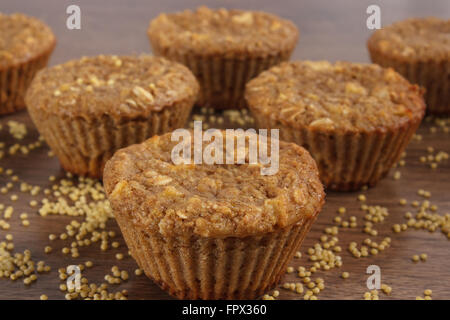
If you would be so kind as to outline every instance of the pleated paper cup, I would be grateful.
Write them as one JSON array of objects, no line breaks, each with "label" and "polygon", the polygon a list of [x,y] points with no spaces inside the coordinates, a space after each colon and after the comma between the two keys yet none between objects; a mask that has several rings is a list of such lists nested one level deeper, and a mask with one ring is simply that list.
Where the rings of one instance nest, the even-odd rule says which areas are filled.
[{"label": "pleated paper cup", "polygon": [[369,41],[368,46],[369,51],[372,62],[376,63],[384,67],[391,67],[401,74],[412,83],[418,84],[426,89],[425,98],[428,113],[436,115],[450,115],[450,60],[435,60],[431,59],[422,61],[396,57],[384,54]]},{"label": "pleated paper cup", "polygon": [[0,69],[0,115],[4,115],[12,113],[25,108],[24,96],[29,85],[37,72],[46,66],[56,43],[52,43],[54,44],[45,52],[37,56],[22,63],[11,66],[4,69]]},{"label": "pleated paper cup", "polygon": [[183,54],[170,50],[165,50],[159,46],[156,42],[151,42],[155,54],[186,65],[196,77],[200,84],[200,91],[197,103],[198,106],[219,109],[241,109],[246,107],[246,103],[244,97],[245,86],[247,82],[269,68],[289,59],[294,48],[287,51],[281,51],[272,55],[261,57],[254,57],[250,55],[244,55],[235,57],[219,56],[205,56],[193,54]]},{"label": "pleated paper cup", "polygon": [[417,117],[404,124],[390,129],[367,132],[351,132],[343,133],[336,131],[326,131],[318,129],[304,128],[294,128],[283,126],[268,116],[257,112],[252,113],[259,128],[278,128],[280,132],[280,139],[300,145],[306,148],[317,163],[321,180],[326,187],[332,190],[343,191],[349,191],[358,190],[364,186],[373,186],[388,173],[390,168],[398,161],[410,140],[420,124],[422,117]]},{"label": "pleated paper cup", "polygon": [[123,211],[114,211],[118,223],[132,255],[146,275],[170,294],[180,299],[255,299],[275,287],[285,272],[287,264],[299,247],[315,219],[317,214],[299,221],[295,224],[273,232],[255,236],[239,237],[209,238],[191,235],[165,237],[158,233],[151,233],[135,223],[128,213]]},{"label": "pleated paper cup", "polygon": [[115,118],[107,115],[97,118],[73,117],[57,115],[36,110],[30,105],[28,110],[33,121],[41,134],[60,161],[62,167],[72,173],[101,179],[106,161],[119,149],[135,143],[139,143],[154,135],[168,132],[184,126],[190,114],[194,101],[193,99],[178,102],[159,111],[151,111],[146,118],[132,119],[125,119]]}]

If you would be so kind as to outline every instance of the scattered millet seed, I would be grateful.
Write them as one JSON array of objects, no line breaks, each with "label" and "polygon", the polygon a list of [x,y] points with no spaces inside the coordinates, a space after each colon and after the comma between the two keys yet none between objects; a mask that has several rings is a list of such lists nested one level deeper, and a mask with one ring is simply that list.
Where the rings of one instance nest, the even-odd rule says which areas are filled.
[{"label": "scattered millet seed", "polygon": [[389,286],[385,284],[383,284],[381,285],[381,289],[386,295],[390,295],[392,291],[392,288]]},{"label": "scattered millet seed", "polygon": [[342,278],[345,279],[349,278],[349,273],[347,272],[343,272],[341,275]]},{"label": "scattered millet seed", "polygon": [[124,257],[125,256],[121,253],[117,253],[115,256],[117,260],[122,260]]}]

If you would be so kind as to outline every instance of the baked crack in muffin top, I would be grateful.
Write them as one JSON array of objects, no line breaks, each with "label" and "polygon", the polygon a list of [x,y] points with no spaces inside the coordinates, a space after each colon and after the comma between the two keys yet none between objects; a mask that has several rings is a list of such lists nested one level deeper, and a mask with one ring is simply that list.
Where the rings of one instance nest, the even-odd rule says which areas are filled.
[{"label": "baked crack in muffin top", "polygon": [[[317,167],[314,161],[306,150],[292,143],[279,142],[279,171],[273,175],[260,175],[260,164],[242,164],[216,165],[198,164],[186,164],[174,165],[171,159],[171,151],[178,142],[172,142],[170,133],[160,136],[155,136],[141,144],[135,145],[119,150],[105,166],[104,177],[104,186],[114,210],[130,216],[134,223],[164,235],[194,235],[208,237],[234,236],[239,237],[262,234],[282,228],[315,216],[320,210],[324,201],[323,186],[319,180]],[[270,139],[268,139],[268,150],[270,150]]]},{"label": "baked crack in muffin top", "polygon": [[427,18],[413,18],[398,22],[376,31],[370,38],[368,43],[371,49],[380,51],[384,55],[411,60],[421,60],[425,61],[430,60],[437,61],[450,59],[450,21],[432,17]]},{"label": "baked crack in muffin top", "polygon": [[40,71],[31,84],[26,97],[27,104],[32,104],[34,108],[44,110],[50,113],[62,115],[84,117],[89,120],[93,116],[101,116],[106,114],[123,118],[145,117],[150,111],[157,111],[169,107],[177,102],[197,95],[199,88],[197,81],[190,71],[183,65],[162,58],[145,55],[139,56],[111,56],[101,55],[94,57],[85,57]]},{"label": "baked crack in muffin top", "polygon": [[330,63],[326,61],[299,61],[283,63],[264,72],[247,84],[245,96],[253,112],[266,114],[282,124],[297,128],[306,128],[329,131],[367,132],[400,126],[414,118],[422,117],[425,107],[420,88],[412,85],[394,70],[382,68],[378,65],[343,62]]},{"label": "baked crack in muffin top", "polygon": [[0,69],[13,66],[17,64],[23,63],[35,57],[39,56],[53,47],[56,41],[54,35],[49,27],[38,19],[21,14],[15,14],[7,15],[0,13]]},{"label": "baked crack in muffin top", "polygon": [[196,11],[187,10],[179,13],[163,14],[151,21],[148,31],[150,38],[154,38],[154,42],[170,51],[186,53],[192,52],[204,55],[219,53],[235,54],[252,52],[250,53],[263,56],[280,51],[290,49],[295,45],[299,33],[297,28],[292,22],[264,12],[219,9],[215,10],[200,6]]}]

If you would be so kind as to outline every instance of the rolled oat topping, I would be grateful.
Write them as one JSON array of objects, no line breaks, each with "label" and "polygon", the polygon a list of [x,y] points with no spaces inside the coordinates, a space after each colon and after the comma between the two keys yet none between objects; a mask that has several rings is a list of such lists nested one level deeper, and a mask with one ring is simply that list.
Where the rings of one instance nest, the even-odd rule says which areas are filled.
[{"label": "rolled oat topping", "polygon": [[412,85],[392,69],[385,69],[373,64],[365,64],[342,62],[332,64],[326,61],[301,61],[281,64],[261,74],[247,84],[246,93],[246,98],[253,112],[259,112],[269,115],[279,122],[295,128],[304,127],[328,131],[338,130],[349,131],[369,131],[398,126],[414,118],[421,117],[425,108],[422,98],[422,92],[417,86]]},{"label": "rolled oat topping", "polygon": [[188,69],[180,64],[162,58],[143,55],[139,56],[109,56],[102,55],[94,57],[84,57],[78,60],[73,60],[57,66],[41,71],[34,80],[27,94],[27,101],[32,101],[35,108],[44,110],[56,114],[76,116],[100,116],[104,114],[115,115],[121,117],[145,116],[150,111],[158,111],[173,104],[178,101],[197,95],[198,87],[196,79]]},{"label": "rolled oat topping", "polygon": [[55,43],[55,38],[50,28],[38,19],[21,14],[15,14],[7,15],[0,13],[0,68],[9,67],[19,63],[25,62],[32,58],[40,55],[51,48]]},{"label": "rolled oat topping", "polygon": [[159,232],[165,236],[177,234],[211,237],[257,235],[276,230],[300,221],[317,213],[324,201],[324,194],[315,163],[306,150],[294,144],[280,141],[279,160],[279,169],[276,175],[266,176],[260,174],[260,166],[256,164],[228,165],[209,165],[205,164],[173,165],[171,158],[171,151],[178,142],[171,142],[171,133],[160,136],[156,136],[138,145],[134,145],[118,151],[105,167],[104,180],[105,189],[115,211],[131,214],[134,222],[154,232]]},{"label": "rolled oat topping", "polygon": [[427,18],[413,18],[398,22],[377,31],[373,34],[369,41],[369,46],[378,50],[385,55],[416,60],[426,60],[431,59],[433,60],[450,59],[450,20],[446,20],[432,17]]},{"label": "rolled oat topping", "polygon": [[193,52],[204,55],[219,53],[237,54],[250,52],[254,54],[268,55],[272,52],[278,52],[285,47],[291,48],[298,38],[298,30],[292,22],[280,18],[274,15],[262,12],[220,9],[215,10],[200,6],[196,11],[187,10],[179,13],[167,14],[161,14],[155,19],[151,21],[148,31],[150,37],[154,37],[161,46],[175,52]]}]

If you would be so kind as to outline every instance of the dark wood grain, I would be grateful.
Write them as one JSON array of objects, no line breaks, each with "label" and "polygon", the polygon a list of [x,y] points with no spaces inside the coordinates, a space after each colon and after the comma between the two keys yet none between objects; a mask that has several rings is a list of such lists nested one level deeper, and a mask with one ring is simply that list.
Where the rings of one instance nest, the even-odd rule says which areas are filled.
[{"label": "dark wood grain", "polygon": [[[450,243],[442,233],[410,230],[394,235],[391,228],[394,223],[404,222],[404,213],[412,209],[410,205],[401,206],[398,199],[420,200],[416,190],[425,189],[432,193],[431,202],[439,207],[438,211],[441,215],[450,212],[450,161],[443,161],[435,171],[419,161],[419,157],[427,154],[427,146],[450,153],[450,133],[430,133],[430,123],[423,123],[419,131],[423,136],[423,142],[414,141],[408,146],[405,167],[398,168],[402,175],[401,180],[394,180],[391,173],[375,187],[365,192],[368,204],[386,206],[389,210],[390,216],[377,227],[379,234],[376,239],[391,236],[393,246],[376,256],[358,259],[352,257],[346,250],[351,241],[361,242],[366,236],[359,227],[355,229],[340,229],[339,236],[344,266],[328,271],[320,271],[314,275],[325,279],[326,289],[318,295],[319,299],[361,299],[366,289],[366,267],[372,264],[381,266],[382,280],[394,289],[390,297],[380,294],[380,299],[413,299],[427,288],[433,289],[433,299],[450,299]],[[132,52],[145,52],[150,50],[145,34],[149,19],[164,11],[171,11],[201,5],[202,1],[86,1],[76,1],[82,8],[82,30],[70,31],[65,28],[65,7],[73,1],[48,0],[44,1],[6,0],[1,3],[0,10],[7,13],[19,11],[39,17],[47,22],[57,34],[58,45],[51,60],[51,65],[84,55],[107,53],[125,54]],[[117,237],[121,248],[102,252],[97,245],[80,249],[81,258],[73,259],[61,254],[61,248],[68,245],[69,241],[56,240],[50,243],[54,250],[49,256],[42,251],[49,244],[48,233],[63,233],[65,225],[72,219],[60,216],[42,217],[27,204],[33,198],[20,192],[17,184],[7,195],[0,194],[0,203],[14,206],[16,214],[11,219],[11,231],[0,230],[1,240],[8,233],[14,234],[15,251],[31,250],[35,261],[44,260],[53,268],[49,274],[40,275],[37,282],[26,288],[20,280],[15,282],[0,278],[0,299],[38,299],[44,292],[50,299],[64,299],[64,294],[58,290],[59,283],[57,269],[72,264],[92,260],[95,266],[83,273],[92,282],[100,283],[114,264],[130,272],[130,279],[116,288],[128,290],[130,299],[171,299],[145,276],[134,276],[135,263],[129,256],[120,262],[115,259],[115,253],[127,251],[121,236]],[[293,59],[303,58],[336,60],[368,61],[365,43],[370,33],[365,27],[365,10],[372,1],[255,1],[234,1],[214,1],[213,6],[256,8],[272,12],[293,20],[300,26],[301,38]],[[49,158],[47,146],[23,155],[6,156],[0,162],[0,167],[13,169],[22,181],[44,187],[51,187],[50,174],[60,178],[64,176],[56,158]],[[317,242],[326,227],[334,225],[332,221],[338,207],[347,207],[348,215],[356,216],[361,227],[363,216],[357,197],[358,193],[345,193],[327,192],[327,202],[302,247],[302,252]],[[412,16],[434,15],[448,18],[450,14],[448,1],[435,1],[431,3],[418,1],[380,1],[383,24]],[[8,133],[7,122],[13,119],[27,124],[28,134],[24,141],[35,141],[38,135],[26,112],[0,118],[3,128],[0,132],[1,141],[8,146],[16,142]],[[411,263],[411,255],[427,252],[429,261],[423,263]],[[31,225],[26,228],[21,225],[18,215],[22,212],[29,213]],[[301,299],[299,295],[280,289],[280,299]],[[304,254],[302,259],[294,259],[290,266],[309,265]],[[6,184],[10,179],[4,174],[0,174],[0,186]],[[107,228],[119,232],[117,225],[111,219]],[[285,276],[284,281],[299,281],[295,274]],[[350,278],[345,280],[339,277],[344,270],[350,272]],[[20,200],[13,202],[9,199],[11,194],[18,194]]]}]

